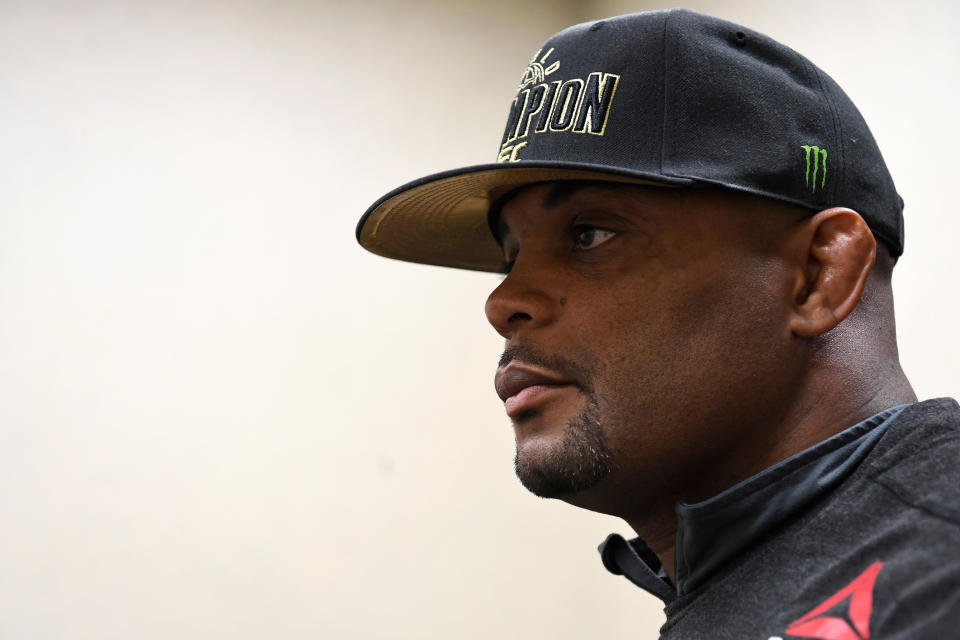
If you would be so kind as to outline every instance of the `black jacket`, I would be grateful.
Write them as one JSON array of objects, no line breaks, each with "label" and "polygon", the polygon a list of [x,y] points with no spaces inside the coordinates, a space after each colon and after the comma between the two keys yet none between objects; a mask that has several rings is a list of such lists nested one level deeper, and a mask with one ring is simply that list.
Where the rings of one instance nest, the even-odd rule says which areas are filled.
[{"label": "black jacket", "polygon": [[661,629],[661,639],[757,640],[802,638],[826,640],[960,639],[960,408],[954,400],[938,399],[888,410],[774,466],[703,503],[678,506],[677,583],[668,582],[655,555],[638,539],[629,541],[612,534],[600,548],[605,566],[664,600],[667,620]]}]

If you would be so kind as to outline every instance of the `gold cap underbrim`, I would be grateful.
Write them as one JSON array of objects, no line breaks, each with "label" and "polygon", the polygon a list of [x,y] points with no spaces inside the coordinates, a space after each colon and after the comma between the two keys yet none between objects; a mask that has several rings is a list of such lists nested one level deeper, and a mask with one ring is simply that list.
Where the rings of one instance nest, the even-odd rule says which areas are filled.
[{"label": "gold cap underbrim", "polygon": [[488,213],[491,205],[498,198],[512,190],[535,183],[565,180],[597,180],[659,186],[691,184],[690,179],[640,175],[589,165],[578,168],[545,165],[533,166],[525,163],[482,165],[431,176],[405,185],[381,198],[362,217],[357,228],[357,239],[362,246],[373,253],[390,258],[419,263],[482,271],[503,272],[506,267],[504,256],[488,225]]}]

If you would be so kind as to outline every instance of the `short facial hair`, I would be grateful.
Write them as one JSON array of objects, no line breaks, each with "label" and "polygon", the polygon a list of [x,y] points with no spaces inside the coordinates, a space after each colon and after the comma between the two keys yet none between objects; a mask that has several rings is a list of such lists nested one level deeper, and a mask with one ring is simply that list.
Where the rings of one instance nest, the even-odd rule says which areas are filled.
[{"label": "short facial hair", "polygon": [[560,440],[545,453],[522,454],[518,446],[514,462],[517,476],[524,487],[539,497],[555,498],[592,488],[612,471],[612,457],[605,444],[603,434],[596,416],[596,404],[592,403],[589,408],[572,418],[565,429]]}]

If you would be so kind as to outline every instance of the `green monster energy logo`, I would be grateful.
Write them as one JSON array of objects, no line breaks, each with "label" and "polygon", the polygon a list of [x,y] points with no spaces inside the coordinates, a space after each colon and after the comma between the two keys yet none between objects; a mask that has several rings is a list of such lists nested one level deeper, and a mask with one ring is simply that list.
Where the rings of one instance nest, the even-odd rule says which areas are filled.
[{"label": "green monster energy logo", "polygon": [[[821,190],[825,186],[825,182],[827,170],[827,150],[816,146],[801,145],[806,153],[806,164],[805,183],[807,187],[812,189],[814,193],[817,189],[817,181],[818,169],[821,176],[820,186]],[[812,171],[811,176],[811,151],[813,156]],[[819,169],[822,162],[822,170]]]}]

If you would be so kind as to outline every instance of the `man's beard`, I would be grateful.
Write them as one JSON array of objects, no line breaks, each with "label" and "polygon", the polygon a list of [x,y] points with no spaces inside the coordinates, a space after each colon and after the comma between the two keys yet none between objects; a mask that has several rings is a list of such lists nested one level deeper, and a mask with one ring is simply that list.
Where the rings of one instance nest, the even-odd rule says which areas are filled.
[{"label": "man's beard", "polygon": [[523,454],[518,446],[515,461],[515,471],[522,484],[535,495],[545,498],[555,498],[585,490],[594,486],[610,473],[612,466],[611,456],[605,444],[598,416],[599,410],[595,401],[591,401],[585,410],[570,420],[564,431],[560,440],[545,452],[540,450]]}]

